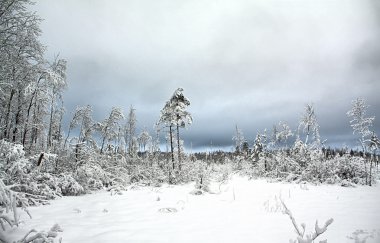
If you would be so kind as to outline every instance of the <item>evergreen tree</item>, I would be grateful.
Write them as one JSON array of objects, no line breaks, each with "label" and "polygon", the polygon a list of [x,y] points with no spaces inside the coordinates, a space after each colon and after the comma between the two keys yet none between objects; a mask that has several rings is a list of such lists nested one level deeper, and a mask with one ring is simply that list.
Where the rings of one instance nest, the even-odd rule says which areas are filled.
[{"label": "evergreen tree", "polygon": [[176,127],[177,137],[176,135],[177,141],[178,163],[179,170],[181,170],[181,154],[180,139],[180,135],[179,128],[185,128],[185,126],[192,123],[192,118],[190,113],[185,109],[190,105],[190,101],[183,95],[183,88],[178,88],[173,94],[171,98],[166,102],[164,107],[161,111],[161,115],[159,120],[159,124],[161,124],[166,127],[169,127],[169,132],[171,152],[172,164],[172,169],[175,170],[174,157],[173,131]]}]

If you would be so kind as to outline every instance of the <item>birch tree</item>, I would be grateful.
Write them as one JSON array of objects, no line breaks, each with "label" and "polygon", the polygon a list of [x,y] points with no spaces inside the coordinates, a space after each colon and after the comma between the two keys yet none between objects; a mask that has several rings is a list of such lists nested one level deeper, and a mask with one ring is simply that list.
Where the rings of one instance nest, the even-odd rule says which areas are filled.
[{"label": "birch tree", "polygon": [[125,118],[120,108],[113,107],[108,117],[104,121],[100,122],[98,122],[96,126],[101,136],[101,146],[100,153],[102,154],[104,151],[104,145],[110,141],[116,138],[119,130],[119,121]]},{"label": "birch tree", "polygon": [[140,151],[144,153],[145,151],[146,153],[146,146],[152,141],[152,137],[150,136],[148,131],[147,131],[145,127],[144,130],[139,134],[138,139],[140,150]]},{"label": "birch tree", "polygon": [[[370,133],[370,128],[375,118],[376,117],[368,117],[366,116],[367,110],[369,106],[368,106],[363,98],[358,98],[352,101],[352,108],[347,112],[347,116],[351,119],[350,122],[351,126],[353,130],[353,134],[357,134],[361,137],[358,138],[359,143],[361,146],[364,158],[365,157],[366,157],[367,148],[366,143],[370,141],[371,131]],[[368,183],[368,179],[366,174],[366,184]],[[365,168],[365,169],[367,173],[367,168]],[[367,161],[366,158],[365,161]]]},{"label": "birch tree", "polygon": [[35,82],[40,64],[44,62],[43,54],[44,48],[38,39],[41,33],[39,26],[41,20],[35,13],[28,11],[27,6],[33,2],[26,0],[5,0],[0,2],[0,95],[0,110],[0,127],[1,131],[0,138],[4,138],[16,142],[21,142],[23,136],[22,135],[24,117],[25,103],[26,96],[25,92],[30,83]]},{"label": "birch tree", "polygon": [[124,132],[125,146],[127,146],[129,147],[125,149],[127,150],[129,155],[131,156],[136,154],[135,147],[137,146],[133,143],[137,140],[135,139],[134,139],[136,135],[136,125],[137,121],[134,107],[131,104],[129,111],[126,123],[124,128]]},{"label": "birch tree", "polygon": [[305,106],[305,110],[301,117],[298,130],[299,133],[301,129],[306,135],[304,144],[308,144],[310,135],[313,135],[314,143],[318,148],[322,142],[320,142],[319,127],[313,104],[308,104]]},{"label": "birch tree", "polygon": [[360,145],[361,145],[363,153],[367,152],[366,151],[366,143],[371,135],[370,128],[375,118],[376,117],[367,117],[366,115],[369,105],[366,104],[365,100],[361,98],[357,98],[357,99],[352,101],[352,108],[347,112],[347,116],[351,119],[350,124],[353,130],[353,134],[357,134],[360,136],[358,139]]}]

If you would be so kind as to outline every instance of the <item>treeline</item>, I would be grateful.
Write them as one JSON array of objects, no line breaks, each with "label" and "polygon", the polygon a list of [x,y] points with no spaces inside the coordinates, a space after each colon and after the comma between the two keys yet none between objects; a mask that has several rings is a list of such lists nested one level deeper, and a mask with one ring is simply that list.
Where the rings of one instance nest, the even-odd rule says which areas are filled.
[{"label": "treeline", "polygon": [[281,179],[303,181],[312,181],[318,183],[341,183],[343,180],[345,184],[349,183],[371,185],[375,182],[374,175],[374,165],[378,165],[379,156],[377,152],[380,145],[380,141],[376,133],[371,130],[372,125],[375,118],[367,115],[368,106],[363,98],[358,98],[352,101],[352,108],[347,112],[348,120],[353,130],[353,134],[357,136],[357,140],[362,150],[349,150],[348,148],[336,149],[328,148],[320,137],[318,121],[313,104],[307,104],[303,113],[300,118],[297,128],[293,131],[287,123],[281,121],[272,128],[271,133],[266,130],[258,133],[251,147],[244,137],[242,130],[236,126],[236,132],[232,139],[235,141],[235,153],[240,169],[242,163],[251,168],[248,170],[256,176],[274,177]]},{"label": "treeline", "polygon": [[45,48],[38,39],[41,33],[40,26],[41,20],[35,13],[28,10],[31,0],[6,0],[0,2],[0,94],[0,139],[22,144],[29,151],[35,151],[43,147],[48,150],[63,134],[62,121],[64,112],[62,94],[67,85],[66,80],[66,61],[57,57],[52,61],[48,61],[45,56]]}]

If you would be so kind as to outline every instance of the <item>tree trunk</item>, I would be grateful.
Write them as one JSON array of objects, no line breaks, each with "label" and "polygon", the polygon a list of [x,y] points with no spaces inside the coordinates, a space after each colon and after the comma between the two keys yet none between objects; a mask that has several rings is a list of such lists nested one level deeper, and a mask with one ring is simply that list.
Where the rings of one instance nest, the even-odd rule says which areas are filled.
[{"label": "tree trunk", "polygon": [[63,100],[62,102],[62,109],[60,113],[59,123],[58,130],[58,141],[60,146],[61,146],[62,138],[61,134],[62,130],[62,126],[63,114]]},{"label": "tree trunk", "polygon": [[104,138],[103,138],[101,147],[100,154],[103,154],[103,151],[106,137],[104,135]]},{"label": "tree trunk", "polygon": [[[38,104],[35,102],[35,106],[33,114],[33,124],[34,124],[32,128],[30,142],[29,151],[30,153],[33,145],[33,143],[37,143],[38,129],[36,126],[38,119],[37,121],[37,116],[39,113],[40,108]],[[36,100],[34,101],[37,101],[37,97],[36,96]]]},{"label": "tree trunk", "polygon": [[24,129],[22,141],[23,146],[25,146],[26,141],[26,137],[28,130],[30,115],[30,111],[33,104],[33,101],[36,96],[37,92],[39,87],[38,87],[40,82],[42,78],[42,75],[41,75],[37,82],[37,84],[35,90],[34,90],[28,106],[26,119]]},{"label": "tree trunk", "polygon": [[47,141],[47,148],[49,148],[50,147],[52,143],[51,139],[52,135],[52,125],[53,121],[54,105],[54,94],[51,101],[50,116],[49,127]]},{"label": "tree trunk", "polygon": [[63,149],[67,148],[66,147],[66,144],[68,139],[70,135],[71,129],[71,127],[69,127],[68,133],[66,137],[64,142]]},{"label": "tree trunk", "polygon": [[12,100],[15,93],[15,90],[13,89],[12,88],[11,92],[7,106],[7,111],[5,117],[5,125],[3,134],[3,138],[10,138],[8,137],[9,135],[8,131],[9,127],[9,122],[10,124],[9,120],[11,107]]},{"label": "tree trunk", "polygon": [[371,157],[370,163],[369,178],[369,186],[372,186],[372,159]]},{"label": "tree trunk", "polygon": [[15,117],[15,125],[13,131],[13,136],[12,140],[15,144],[18,131],[20,129],[18,129],[20,122],[21,119],[20,119],[22,111],[22,93],[20,89],[18,93],[17,104],[17,111]]},{"label": "tree trunk", "polygon": [[177,126],[177,139],[178,155],[178,166],[180,172],[181,170],[181,156],[180,143],[179,128],[178,124]]},{"label": "tree trunk", "polygon": [[310,132],[310,125],[308,125],[307,130],[307,132],[305,140],[305,146],[308,142],[308,140]]},{"label": "tree trunk", "polygon": [[173,171],[175,169],[174,154],[173,140],[172,131],[172,125],[170,125],[169,128],[170,137],[171,153],[172,163],[172,167]]}]

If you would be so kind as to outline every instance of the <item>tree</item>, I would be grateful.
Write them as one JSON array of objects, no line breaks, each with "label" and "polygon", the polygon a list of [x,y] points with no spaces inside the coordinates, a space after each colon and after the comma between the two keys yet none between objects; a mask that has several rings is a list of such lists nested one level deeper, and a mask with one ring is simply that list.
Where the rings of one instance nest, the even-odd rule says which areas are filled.
[{"label": "tree", "polygon": [[244,156],[248,156],[250,152],[249,147],[249,143],[246,141],[244,141],[242,145],[242,152],[246,155]]},{"label": "tree", "polygon": [[366,151],[366,142],[368,141],[368,137],[372,135],[369,129],[371,127],[375,117],[366,117],[366,113],[369,106],[365,102],[365,100],[361,98],[357,98],[356,100],[352,101],[352,109],[347,112],[347,116],[351,118],[350,122],[351,126],[353,129],[353,134],[355,134],[356,133],[360,135],[359,142],[362,148],[363,153],[367,152]]},{"label": "tree", "polygon": [[55,60],[51,65],[50,69],[48,72],[49,87],[50,109],[50,115],[48,132],[47,143],[47,148],[52,147],[53,140],[57,140],[53,135],[60,132],[61,128],[61,124],[63,113],[57,113],[58,106],[62,106],[60,110],[62,110],[63,104],[62,91],[67,87],[66,78],[66,61],[62,59],[58,59],[57,56]]},{"label": "tree", "polygon": [[285,122],[280,121],[278,127],[278,131],[276,135],[276,139],[277,143],[282,144],[284,144],[286,148],[287,146],[287,142],[289,138],[289,137],[293,136],[293,134],[288,124]]},{"label": "tree", "polygon": [[178,156],[179,170],[181,170],[181,148],[180,135],[179,128],[185,128],[189,123],[189,126],[192,122],[192,118],[191,114],[185,109],[190,105],[190,101],[183,95],[183,90],[182,88],[178,88],[174,93],[170,100],[170,102],[173,108],[175,121],[175,125],[177,130],[177,148]]},{"label": "tree", "polygon": [[27,88],[38,80],[38,76],[41,65],[45,62],[43,56],[44,48],[38,39],[41,32],[39,26],[41,19],[33,12],[28,11],[28,6],[33,3],[28,0],[5,0],[0,2],[0,95],[0,139],[4,138],[16,142],[22,142],[25,117],[25,113],[28,96]]},{"label": "tree", "polygon": [[81,107],[77,107],[70,122],[67,135],[65,140],[64,143],[64,149],[66,146],[66,144],[72,130],[80,125],[80,128],[78,137],[78,141],[81,142],[87,142],[94,143],[93,139],[92,138],[92,134],[94,127],[94,123],[92,117],[92,110],[91,106],[87,105],[88,106]]},{"label": "tree", "polygon": [[[358,139],[359,142],[362,148],[363,155],[364,157],[367,151],[366,146],[367,148],[366,144],[370,139],[371,133],[369,129],[371,127],[375,117],[366,117],[366,113],[369,106],[365,103],[365,100],[361,98],[357,98],[357,99],[352,101],[352,109],[347,112],[347,116],[351,118],[350,122],[351,126],[353,129],[353,134],[357,133],[361,136]],[[366,174],[366,184],[368,183],[367,176]],[[365,170],[367,171],[366,167]]]},{"label": "tree", "polygon": [[380,146],[380,141],[378,137],[374,131],[373,130],[371,137],[369,141],[369,146],[368,144],[369,149],[372,153],[371,158],[372,156],[370,163],[370,168],[369,183],[370,187],[372,184],[372,171],[373,163],[375,160],[376,156],[376,152],[377,150]]},{"label": "tree", "polygon": [[125,125],[124,132],[125,146],[129,145],[128,146],[128,150],[126,147],[127,152],[131,156],[137,153],[134,150],[135,146],[134,141],[136,130],[136,125],[137,121],[136,117],[135,110],[131,104],[130,109],[128,115],[127,121]]},{"label": "tree", "polygon": [[146,152],[146,146],[150,141],[151,143],[152,138],[149,134],[149,133],[146,129],[145,127],[144,130],[140,133],[138,137],[138,141],[140,146],[139,146],[141,150],[141,152]]},{"label": "tree", "polygon": [[241,153],[244,142],[246,141],[243,134],[242,130],[238,128],[237,124],[235,127],[235,134],[232,139],[235,143],[236,154],[237,153],[239,155]]},{"label": "tree", "polygon": [[305,110],[301,117],[299,125],[298,132],[301,130],[305,133],[306,133],[305,144],[308,144],[308,142],[310,134],[312,134],[314,139],[314,144],[318,147],[321,145],[319,131],[319,127],[315,113],[313,104],[308,104],[305,106]]},{"label": "tree", "polygon": [[100,152],[102,155],[104,148],[105,142],[111,141],[111,140],[116,138],[118,133],[119,127],[119,121],[125,118],[120,108],[113,107],[108,118],[107,118],[102,122],[97,123],[97,130],[99,131],[102,138],[102,142]]},{"label": "tree", "polygon": [[180,135],[179,128],[185,128],[187,125],[192,123],[192,118],[190,113],[185,109],[190,105],[190,101],[183,95],[183,88],[178,88],[173,94],[169,101],[166,102],[164,107],[161,111],[160,120],[159,118],[159,123],[166,127],[169,127],[169,131],[171,151],[173,169],[174,171],[174,157],[173,134],[173,128],[176,128],[177,132],[177,143],[179,170],[181,170],[181,156],[180,139]]},{"label": "tree", "polygon": [[265,151],[266,146],[266,142],[267,136],[266,137],[266,132],[265,130],[263,134],[257,133],[254,143],[253,148],[253,155],[257,161],[257,158],[258,160],[260,154]]}]

